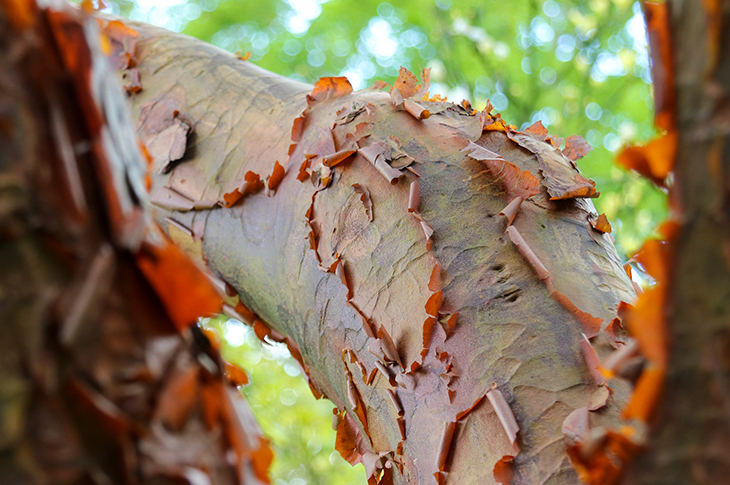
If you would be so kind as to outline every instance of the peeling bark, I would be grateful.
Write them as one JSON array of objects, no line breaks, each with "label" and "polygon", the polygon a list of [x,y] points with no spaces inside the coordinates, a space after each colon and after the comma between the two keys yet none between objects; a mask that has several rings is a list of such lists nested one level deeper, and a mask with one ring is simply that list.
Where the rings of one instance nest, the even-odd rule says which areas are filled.
[{"label": "peeling bark", "polygon": [[[578,408],[596,409],[597,382],[585,363],[581,344],[588,316],[599,325],[590,342],[601,360],[614,349],[605,328],[614,320],[619,301],[633,301],[635,293],[608,236],[591,229],[587,218],[595,211],[589,200],[574,198],[597,196],[593,186],[538,128],[522,135],[494,114],[427,98],[418,85],[382,93],[382,85],[355,93],[338,78],[321,80],[314,88],[266,72],[227,53],[184,36],[129,22],[138,35],[136,52],[143,89],[131,98],[137,120],[145,103],[182,94],[181,114],[191,122],[196,141],[169,173],[154,175],[153,192],[165,186],[193,201],[217,200],[241,185],[247,172],[269,174],[280,160],[287,172],[272,197],[256,192],[229,208],[183,211],[157,207],[155,218],[171,217],[187,227],[203,224],[202,254],[211,271],[232,286],[258,319],[296,344],[312,387],[333,401],[339,417],[338,447],[348,461],[374,463],[373,456],[391,452],[394,483],[495,483],[511,472],[513,483],[577,482],[561,434],[564,419]],[[508,223],[497,215],[517,196],[523,198],[510,225],[549,275],[550,286],[536,276],[529,262],[505,234]],[[609,383],[614,392],[600,412],[591,413],[591,425],[614,425],[631,386],[619,378]],[[486,400],[464,416],[487,392],[500,393],[520,430],[515,436],[505,433],[505,412],[498,415]],[[342,370],[342,351],[347,348],[372,378],[363,383]],[[397,109],[402,97],[429,111],[428,118]],[[322,161],[349,145],[359,150],[328,165]],[[372,208],[372,218],[352,186],[366,188]],[[456,422],[447,452],[441,452],[443,429]],[[435,265],[440,268],[437,306],[431,284]],[[583,149],[578,143],[569,155],[576,158]],[[434,330],[430,339],[423,338],[426,327]]]},{"label": "peeling bark", "polygon": [[727,482],[730,472],[730,269],[730,234],[728,230],[730,183],[730,155],[728,151],[727,102],[730,91],[730,61],[727,2],[702,2],[701,6],[673,0],[663,16],[658,5],[647,10],[654,50],[652,56],[657,69],[654,74],[657,92],[657,125],[669,132],[645,148],[644,153],[649,161],[647,176],[661,184],[673,166],[674,183],[670,191],[670,202],[677,225],[672,254],[663,270],[669,274],[664,327],[666,338],[662,340],[667,356],[666,376],[660,389],[646,452],[636,461],[627,478],[628,483],[656,484],[663,483],[691,483],[706,484]]},{"label": "peeling bark", "polygon": [[[61,4],[35,6],[33,2],[0,1],[0,329],[0,484],[66,483],[174,483],[265,484],[272,453],[234,384],[245,381],[245,373],[222,362],[215,343],[194,326],[199,316],[217,312],[222,301],[201,271],[150,222],[144,185],[146,164],[128,114],[125,96],[100,49],[97,21],[80,11]],[[177,198],[173,208],[192,211],[195,207],[182,207]],[[170,228],[187,234],[176,221]],[[163,162],[174,161],[179,149]]]}]

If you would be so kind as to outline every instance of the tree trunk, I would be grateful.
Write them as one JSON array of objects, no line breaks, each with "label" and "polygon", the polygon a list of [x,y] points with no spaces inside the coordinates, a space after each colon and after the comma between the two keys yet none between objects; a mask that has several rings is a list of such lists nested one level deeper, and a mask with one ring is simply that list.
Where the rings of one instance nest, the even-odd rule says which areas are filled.
[{"label": "tree trunk", "polygon": [[[195,325],[200,311],[215,312],[221,300],[200,271],[150,223],[145,210],[144,164],[121,91],[99,47],[97,21],[82,12],[64,6],[41,10],[30,2],[0,1],[0,328],[0,484],[257,484],[268,482],[266,473],[272,454],[235,386],[229,385],[223,373],[242,378],[222,361],[217,351]],[[186,302],[171,301],[171,288],[186,291]]]},{"label": "tree trunk", "polygon": [[727,30],[729,15],[728,2],[705,2],[701,4],[675,1],[669,3],[666,30],[667,61],[663,62],[665,75],[657,79],[669,102],[661,103],[671,122],[668,130],[678,133],[674,172],[675,182],[670,193],[673,216],[678,228],[671,241],[671,258],[665,262],[672,278],[667,284],[669,296],[665,307],[667,351],[669,355],[664,395],[653,424],[656,431],[649,441],[648,449],[631,470],[628,482],[652,484],[703,484],[730,483],[730,235],[728,231],[730,186],[730,153],[728,149],[727,104],[730,87],[730,35]]},{"label": "tree trunk", "polygon": [[[373,483],[494,483],[512,472],[512,483],[574,483],[578,480],[565,452],[574,421],[589,420],[591,427],[614,426],[631,386],[619,377],[607,385],[595,366],[622,338],[618,323],[612,324],[619,301],[633,301],[635,294],[604,227],[593,219],[593,185],[572,164],[586,150],[578,138],[570,138],[565,150],[538,125],[521,134],[490,112],[476,113],[470,106],[423,100],[428,86],[419,89],[404,71],[390,95],[380,86],[354,93],[343,78],[323,78],[314,88],[266,72],[244,60],[190,38],[129,21],[137,35],[134,65],[123,71],[123,80],[135,92],[131,98],[140,133],[155,162],[152,195],[155,217],[175,241],[206,264],[233,296],[227,312],[254,326],[258,335],[287,342],[307,373],[314,391],[332,399],[338,419],[338,449],[351,463],[364,462]],[[286,173],[279,182],[277,165]]]}]

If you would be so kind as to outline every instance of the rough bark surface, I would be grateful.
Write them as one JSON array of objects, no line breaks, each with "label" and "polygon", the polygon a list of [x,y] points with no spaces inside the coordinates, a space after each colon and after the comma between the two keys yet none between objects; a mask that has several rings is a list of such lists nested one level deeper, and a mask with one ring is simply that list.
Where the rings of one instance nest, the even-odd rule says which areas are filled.
[{"label": "rough bark surface", "polygon": [[700,484],[729,483],[730,472],[730,235],[728,231],[730,186],[730,152],[728,148],[728,96],[730,92],[730,34],[727,29],[729,3],[724,1],[696,3],[672,0],[669,5],[666,38],[670,39],[665,74],[656,80],[676,106],[676,110],[665,110],[671,121],[670,131],[678,133],[676,155],[668,160],[670,168],[674,162],[674,184],[670,192],[675,220],[679,228],[673,240],[673,258],[666,262],[673,276],[667,308],[666,330],[669,357],[664,392],[653,426],[655,430],[649,441],[647,452],[638,459],[628,478],[628,483],[665,484],[696,483]]},{"label": "rough bark surface", "polygon": [[[190,38],[131,22],[126,24],[138,33],[134,55],[142,91],[132,94],[133,114],[144,142],[167,147],[154,155],[157,169],[151,191],[157,218],[176,242],[200,259],[237,294],[227,311],[253,326],[259,335],[287,342],[304,367],[314,390],[333,400],[339,420],[337,449],[352,463],[364,462],[373,483],[495,483],[511,474],[512,483],[576,483],[577,477],[567,458],[563,426],[567,416],[583,408],[591,427],[614,426],[631,386],[620,378],[606,385],[595,364],[611,352],[615,327],[606,333],[620,301],[633,301],[635,293],[607,234],[589,224],[595,211],[588,197],[598,196],[592,182],[580,175],[573,162],[586,151],[575,139],[564,155],[540,125],[520,133],[493,113],[473,111],[469,105],[427,101],[410,73],[403,73],[390,95],[379,86],[355,93],[342,78],[322,79],[314,88],[265,72],[250,63]],[[174,136],[176,118],[190,127],[183,156],[171,161]],[[286,172],[274,190],[268,184],[278,162]]]},{"label": "rough bark surface", "polygon": [[[145,166],[128,112],[124,95],[100,49],[98,23],[86,14],[62,4],[49,9],[30,2],[0,1],[0,329],[0,484],[264,484],[271,453],[237,388],[228,383],[218,351],[194,325],[199,314],[217,312],[221,301],[202,273],[149,221],[144,183]],[[186,300],[171,300],[168,288],[186,291]]]}]

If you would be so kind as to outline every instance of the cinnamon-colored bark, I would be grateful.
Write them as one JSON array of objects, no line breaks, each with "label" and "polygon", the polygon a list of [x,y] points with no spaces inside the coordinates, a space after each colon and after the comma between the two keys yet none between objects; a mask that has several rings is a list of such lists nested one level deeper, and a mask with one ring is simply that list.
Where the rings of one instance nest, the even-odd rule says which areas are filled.
[{"label": "cinnamon-colored bark", "polygon": [[200,270],[150,222],[144,184],[145,164],[128,114],[124,95],[101,51],[96,20],[69,6],[0,0],[0,331],[0,484],[127,484],[176,483],[265,484],[272,453],[237,390],[224,376],[224,364],[214,344],[194,325],[199,315],[217,312],[221,301]]},{"label": "cinnamon-colored bark", "polygon": [[727,483],[730,472],[730,260],[728,227],[730,186],[730,156],[726,126],[728,118],[727,103],[730,90],[730,61],[727,2],[705,2],[695,5],[677,1],[668,3],[667,28],[657,36],[665,39],[666,53],[654,52],[655,63],[660,64],[660,55],[669,61],[663,62],[664,71],[655,80],[667,100],[658,103],[660,120],[676,137],[676,158],[672,152],[663,165],[674,166],[674,183],[670,191],[670,199],[678,229],[673,239],[673,256],[666,269],[672,276],[668,300],[665,306],[668,361],[664,392],[654,419],[647,451],[637,460],[628,478],[630,483],[695,483],[700,484]]},{"label": "cinnamon-colored bark", "polygon": [[[591,228],[595,187],[573,167],[574,149],[568,159],[555,146],[561,142],[536,129],[522,134],[492,113],[477,113],[469,106],[423,100],[415,80],[405,75],[390,96],[381,86],[354,93],[343,78],[327,78],[313,87],[273,75],[216,48],[187,37],[129,21],[138,36],[134,55],[142,89],[130,97],[144,143],[157,145],[179,118],[191,127],[184,156],[153,175],[152,201],[174,190],[183,205],[157,204],[155,216],[172,237],[237,291],[242,321],[253,319],[258,334],[287,342],[306,370],[314,391],[330,398],[339,410],[338,448],[348,461],[365,463],[374,483],[497,483],[511,466],[514,483],[574,483],[578,480],[567,456],[562,424],[572,411],[588,406],[591,427],[614,426],[630,386],[622,379],[599,385],[586,362],[586,341],[602,359],[613,350],[605,329],[614,318],[619,301],[634,301],[634,290],[616,255],[609,235]],[[264,180],[279,162],[287,171],[274,192],[249,184],[255,174]],[[509,220],[499,214],[518,195],[524,198],[506,235]],[[406,109],[403,97],[430,113],[427,119]],[[411,199],[411,185],[418,179],[418,204]],[[171,150],[155,155],[160,168]],[[441,269],[440,278],[432,278],[435,265]]]}]

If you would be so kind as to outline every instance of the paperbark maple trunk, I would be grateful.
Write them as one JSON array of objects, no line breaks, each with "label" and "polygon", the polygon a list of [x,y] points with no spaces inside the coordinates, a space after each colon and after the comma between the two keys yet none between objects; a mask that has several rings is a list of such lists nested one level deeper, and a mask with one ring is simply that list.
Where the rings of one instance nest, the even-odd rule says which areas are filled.
[{"label": "paperbark maple trunk", "polygon": [[653,426],[655,430],[648,443],[648,450],[637,460],[627,479],[628,483],[659,484],[692,483],[703,484],[726,483],[730,482],[730,234],[727,229],[730,218],[730,156],[727,127],[728,119],[727,103],[730,92],[730,33],[727,28],[730,19],[727,2],[692,2],[670,1],[668,5],[667,39],[668,63],[655,58],[655,62],[663,64],[665,72],[655,80],[671,102],[662,104],[678,137],[674,169],[674,186],[669,190],[674,216],[679,228],[671,243],[673,247],[667,270],[672,276],[666,310],[669,360],[664,394]]},{"label": "paperbark maple trunk", "polygon": [[[425,101],[404,72],[391,95],[377,87],[354,93],[340,77],[321,80],[315,88],[277,76],[200,41],[137,23],[124,22],[138,34],[134,44],[117,36],[119,57],[124,43],[135,61],[121,73],[132,94],[133,116],[153,158],[155,217],[178,244],[207,265],[230,295],[226,312],[254,326],[258,336],[287,342],[307,373],[314,392],[327,396],[336,406],[339,451],[352,463],[364,462],[373,482],[482,484],[511,479],[513,483],[577,483],[577,477],[568,460],[562,426],[569,415],[590,421],[590,427],[614,426],[631,386],[621,378],[611,381],[611,393],[596,367],[594,348],[601,359],[612,351],[612,339],[622,339],[613,321],[619,301],[633,301],[635,293],[603,226],[591,226],[593,187],[572,164],[585,151],[579,139],[570,138],[563,154],[539,124],[522,134],[496,116],[446,102]],[[511,203],[514,219],[499,215]],[[280,184],[275,175],[279,164],[286,170]]]},{"label": "paperbark maple trunk", "polygon": [[[101,50],[96,20],[66,5],[55,3],[51,9],[37,7],[34,2],[0,1],[0,330],[0,482],[5,485],[46,484],[265,484],[272,454],[237,389],[224,378],[226,366],[217,351],[195,325],[200,311],[211,312],[220,307],[220,299],[199,270],[151,224],[145,208],[144,162],[126,107],[126,100]],[[171,304],[167,287],[185,289],[188,304]]]}]

